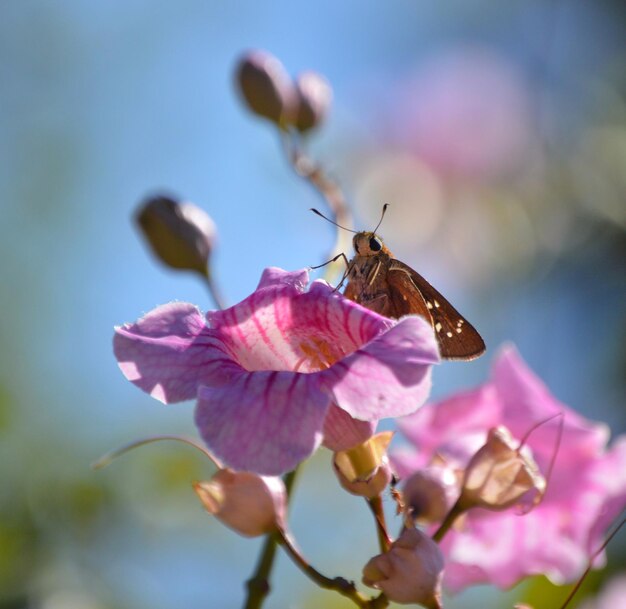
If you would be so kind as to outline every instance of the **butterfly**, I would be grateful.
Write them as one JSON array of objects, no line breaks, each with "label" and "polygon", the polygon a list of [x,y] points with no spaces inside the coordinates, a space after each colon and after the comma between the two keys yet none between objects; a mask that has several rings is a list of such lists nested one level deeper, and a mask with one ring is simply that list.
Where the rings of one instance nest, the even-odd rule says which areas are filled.
[{"label": "butterfly", "polygon": [[410,314],[420,315],[430,323],[435,331],[441,355],[444,359],[472,360],[484,353],[486,346],[480,334],[427,280],[406,264],[396,259],[375,232],[364,231],[356,233],[353,239],[355,254],[348,264],[346,275],[347,283],[344,296],[382,315],[392,318],[398,318]]},{"label": "butterfly", "polygon": [[484,341],[476,329],[422,276],[403,262],[395,259],[376,232],[382,221],[389,205],[384,204],[381,218],[374,231],[353,231],[341,226],[315,209],[310,210],[343,230],[355,233],[353,238],[354,256],[349,262],[344,254],[338,254],[331,262],[343,257],[348,267],[339,287],[347,280],[344,296],[353,301],[384,316],[396,319],[409,314],[419,315],[428,321],[435,331],[441,356],[446,359],[471,360],[483,354],[486,349]]}]

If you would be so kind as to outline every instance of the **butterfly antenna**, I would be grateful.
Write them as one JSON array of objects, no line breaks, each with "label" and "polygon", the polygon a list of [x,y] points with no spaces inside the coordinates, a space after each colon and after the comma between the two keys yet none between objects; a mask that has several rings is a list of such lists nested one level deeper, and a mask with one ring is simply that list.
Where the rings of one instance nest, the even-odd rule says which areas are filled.
[{"label": "butterfly antenna", "polygon": [[332,224],[343,230],[356,234],[359,231],[352,230],[342,226],[327,217],[321,213],[321,212],[314,208],[309,209],[317,215],[321,217]]},{"label": "butterfly antenna", "polygon": [[377,230],[381,224],[385,215],[386,211],[389,206],[389,204],[384,204],[383,207],[380,220],[373,231],[374,234],[375,232],[376,234]]}]

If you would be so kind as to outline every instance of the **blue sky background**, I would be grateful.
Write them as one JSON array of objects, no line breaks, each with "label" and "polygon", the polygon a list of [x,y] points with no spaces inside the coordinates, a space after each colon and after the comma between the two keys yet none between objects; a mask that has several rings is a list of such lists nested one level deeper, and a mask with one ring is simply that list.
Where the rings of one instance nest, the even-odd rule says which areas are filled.
[{"label": "blue sky background", "polygon": [[[332,228],[307,211],[323,205],[308,185],[299,182],[281,156],[276,133],[244,110],[233,88],[234,61],[248,48],[266,48],[282,59],[290,73],[315,68],[332,83],[335,107],[311,148],[342,184],[354,206],[358,226],[371,227],[383,200],[363,201],[363,168],[403,147],[388,134],[396,113],[394,88],[427,61],[467,48],[487,49],[523,75],[542,142],[544,176],[559,176],[556,186],[537,181],[539,216],[557,214],[561,237],[523,257],[503,256],[497,267],[475,263],[469,280],[445,254],[456,246],[435,230],[422,243],[400,235],[404,217],[392,207],[381,231],[391,249],[429,278],[483,331],[490,348],[510,339],[558,397],[586,415],[609,422],[615,431],[624,431],[624,217],[609,197],[624,201],[624,123],[622,10],[617,3],[547,2],[319,2],[315,3],[187,0],[166,4],[136,0],[107,2],[22,0],[0,6],[0,307],[0,477],[0,515],[4,514],[5,561],[13,567],[0,606],[166,608],[195,605],[234,607],[240,603],[242,582],[250,573],[259,546],[222,529],[204,515],[189,488],[189,481],[211,472],[179,446],[152,447],[124,458],[104,472],[91,473],[88,463],[107,450],[141,435],[193,431],[191,404],[166,409],[124,381],[111,354],[112,327],[173,299],[210,306],[205,288],[191,276],[172,273],[153,262],[130,219],[143,196],[163,188],[205,207],[219,228],[213,271],[230,303],[252,291],[264,266],[296,268],[320,263],[333,242]],[[358,578],[359,566],[376,548],[367,512],[355,498],[343,496],[328,471],[328,454],[321,454],[306,468],[295,500],[294,528],[307,555],[326,572]],[[333,599],[315,590],[281,557],[270,607],[312,607]],[[578,143],[601,128],[609,132],[612,155],[598,160],[597,171],[564,186],[560,177]],[[435,396],[484,381],[489,370],[490,355],[470,364],[447,364],[435,372]],[[482,184],[439,176],[445,192],[485,193],[518,203],[515,174]],[[490,606],[480,590],[450,602],[449,607]],[[463,249],[468,260],[476,259],[488,236],[479,230]],[[445,218],[456,212],[451,195]]]}]

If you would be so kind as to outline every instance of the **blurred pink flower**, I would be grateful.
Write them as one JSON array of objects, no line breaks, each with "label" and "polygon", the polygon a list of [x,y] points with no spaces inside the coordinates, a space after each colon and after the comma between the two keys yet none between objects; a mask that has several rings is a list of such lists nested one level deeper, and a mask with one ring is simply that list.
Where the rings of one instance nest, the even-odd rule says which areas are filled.
[{"label": "blurred pink flower", "polygon": [[345,450],[371,436],[379,418],[398,416],[414,412],[426,399],[430,389],[430,368],[440,358],[432,328],[420,317],[407,317],[397,322],[384,318],[342,297],[324,282],[315,281],[307,292],[308,273],[304,270],[290,273],[279,269],[266,269],[254,294],[227,310],[209,312],[206,321],[194,304],[172,303],[156,308],[135,323],[116,328],[114,351],[124,376],[164,404],[198,398],[195,419],[201,435],[213,453],[231,468],[275,476],[290,470],[314,452],[324,437],[333,450]]},{"label": "blurred pink flower", "polygon": [[[528,575],[544,574],[556,583],[574,580],[584,571],[592,554],[602,544],[602,537],[609,525],[626,505],[626,437],[619,436],[610,451],[606,448],[609,432],[605,425],[590,422],[554,398],[543,384],[526,366],[514,348],[506,347],[500,353],[493,366],[491,380],[476,389],[462,392],[436,404],[430,404],[398,423],[402,431],[414,447],[395,454],[393,460],[399,474],[405,476],[442,459],[451,467],[463,469],[473,455],[485,441],[490,428],[502,424],[520,441],[534,425],[559,412],[564,414],[562,438],[543,503],[524,515],[512,511],[496,512],[474,508],[446,535],[441,546],[446,558],[445,585],[454,592],[473,584],[490,583],[506,589]],[[559,435],[560,419],[556,418],[536,428],[527,438],[526,443],[543,473],[547,473]]]},{"label": "blurred pink flower", "polygon": [[534,129],[528,86],[513,63],[493,50],[471,46],[459,49],[451,49],[425,63],[412,79],[408,80],[398,91],[393,131],[396,138],[438,172],[455,177],[490,179],[512,170],[527,159]]},{"label": "blurred pink flower", "polygon": [[626,609],[626,573],[622,572],[606,582],[595,598],[586,600],[579,606],[579,609]]}]

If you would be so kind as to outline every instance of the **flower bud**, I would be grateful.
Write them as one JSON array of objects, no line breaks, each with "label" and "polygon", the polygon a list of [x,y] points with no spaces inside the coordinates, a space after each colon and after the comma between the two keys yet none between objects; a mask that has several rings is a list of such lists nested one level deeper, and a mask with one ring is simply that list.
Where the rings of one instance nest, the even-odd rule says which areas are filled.
[{"label": "flower bud", "polygon": [[387,449],[390,442],[393,436],[393,432],[380,432],[372,436],[367,440],[347,450],[339,451],[335,452],[334,459],[335,467],[350,481],[365,481],[373,476],[386,459]]},{"label": "flower bud", "polygon": [[424,525],[441,522],[453,506],[459,495],[459,484],[455,472],[446,467],[431,466],[413,473],[405,482],[402,489],[404,501],[412,517],[417,521]]},{"label": "flower bud", "polygon": [[264,51],[257,50],[247,53],[240,59],[236,72],[236,81],[244,100],[251,111],[256,114],[266,118],[280,126],[286,123],[293,112],[295,93],[293,84],[283,65],[276,57]]},{"label": "flower bud", "polygon": [[442,609],[441,598],[441,587],[444,565],[443,555],[437,544],[419,529],[410,528],[403,531],[401,535],[391,546],[388,552],[373,557],[364,567],[362,580],[364,584],[382,590],[391,601],[403,604],[419,603],[428,609]]},{"label": "flower bud", "polygon": [[506,509],[521,502],[526,494],[534,490],[535,494],[542,495],[545,491],[546,483],[532,457],[516,445],[509,431],[503,425],[490,430],[486,442],[469,461],[465,471],[460,502],[462,508],[481,507],[497,511]]},{"label": "flower bud", "polygon": [[285,486],[279,477],[268,477],[246,472],[237,472],[227,469],[221,469],[208,482],[198,482],[194,484],[194,489],[207,511],[239,534],[250,537],[262,535],[284,527],[287,501]]},{"label": "flower bud", "polygon": [[302,133],[307,131],[321,124],[325,119],[330,108],[332,97],[332,90],[330,84],[323,76],[316,72],[312,71],[301,73],[296,80],[295,88],[296,92],[296,107],[294,119],[294,125]]},{"label": "flower bud", "polygon": [[334,469],[340,484],[345,490],[352,494],[370,499],[379,496],[390,483],[392,476],[391,469],[386,455],[382,457],[380,465],[376,469],[374,473],[366,480],[350,479],[344,475],[336,459],[336,454],[333,463]]},{"label": "flower bud", "polygon": [[175,269],[196,271],[206,276],[209,256],[214,245],[216,231],[214,223],[207,213],[195,205],[187,202],[182,203],[166,196],[156,196],[148,198],[140,207],[136,217],[138,225],[154,253],[164,264]]}]

